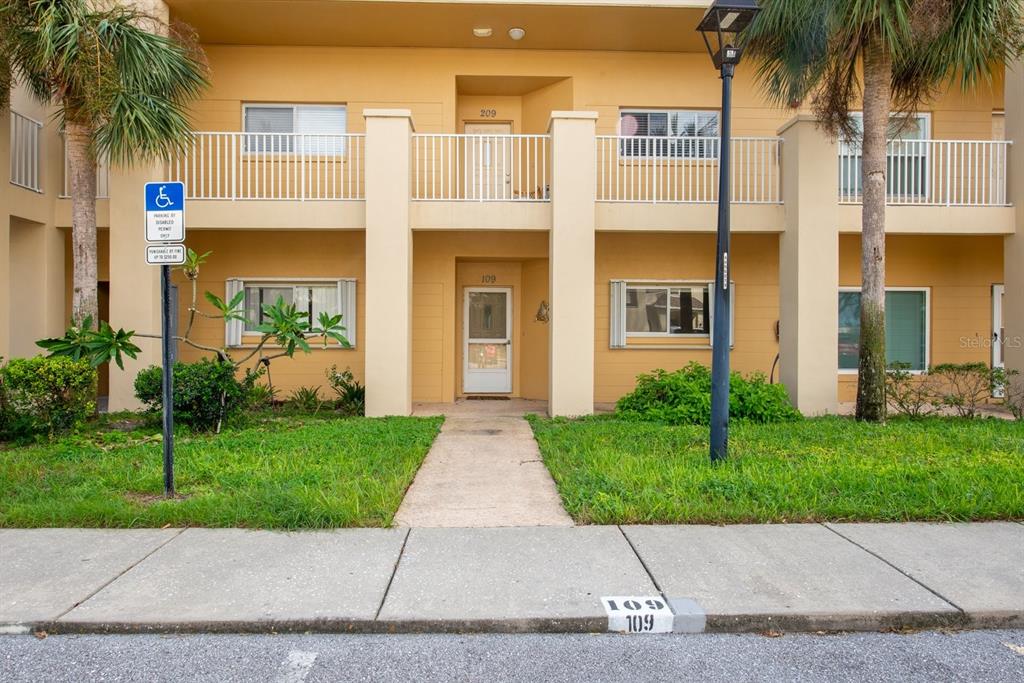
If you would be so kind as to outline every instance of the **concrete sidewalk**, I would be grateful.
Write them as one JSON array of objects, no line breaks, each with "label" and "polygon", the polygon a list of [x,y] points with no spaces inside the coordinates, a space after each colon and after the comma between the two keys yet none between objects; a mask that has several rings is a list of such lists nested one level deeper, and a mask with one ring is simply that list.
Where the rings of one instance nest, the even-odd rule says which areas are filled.
[{"label": "concrete sidewalk", "polygon": [[1006,522],[971,524],[839,524],[704,526],[362,529],[286,533],[229,529],[105,530],[70,529],[0,530],[0,632],[127,632],[224,631],[235,632],[606,631],[610,625],[601,597],[650,595],[674,604],[676,631],[759,631],[874,630],[921,627],[1024,627],[1024,525]]}]

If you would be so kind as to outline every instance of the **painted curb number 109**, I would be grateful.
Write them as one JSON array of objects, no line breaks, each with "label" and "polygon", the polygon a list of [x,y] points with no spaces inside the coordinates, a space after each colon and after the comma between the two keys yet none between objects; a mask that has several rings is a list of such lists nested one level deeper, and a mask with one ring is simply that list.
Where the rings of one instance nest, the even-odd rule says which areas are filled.
[{"label": "painted curb number 109", "polygon": [[602,601],[609,620],[608,630],[612,632],[627,633],[667,633],[673,631],[673,613],[664,600],[658,597],[615,596],[611,597],[603,597]]}]

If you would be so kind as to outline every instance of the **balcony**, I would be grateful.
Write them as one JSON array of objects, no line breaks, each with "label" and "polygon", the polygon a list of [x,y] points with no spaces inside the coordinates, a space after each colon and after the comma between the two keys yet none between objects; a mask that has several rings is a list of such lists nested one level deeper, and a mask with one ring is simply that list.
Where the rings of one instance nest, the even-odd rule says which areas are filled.
[{"label": "balcony", "polygon": [[[1009,206],[1007,186],[1007,165],[1010,142],[981,140],[893,140],[888,143],[886,203],[892,206],[998,207]],[[856,204],[862,201],[861,152],[857,145],[841,141],[839,148],[839,203]]]},{"label": "balcony", "polygon": [[[194,202],[189,224],[199,227],[277,228],[286,225],[307,228],[364,228],[366,134],[324,135],[222,132],[196,132],[187,148],[169,162],[166,179],[184,182],[188,199]],[[554,188],[552,158],[555,141],[551,134],[491,135],[409,133],[407,158],[411,226],[420,229],[550,229]],[[721,151],[717,137],[600,136],[592,136],[596,225],[599,230],[708,231],[715,226]],[[1014,230],[1007,177],[1009,141],[897,140],[889,144],[887,197],[890,232],[1006,234]],[[797,162],[801,143],[786,140],[786,157],[782,137],[733,137],[730,170],[733,227],[740,232],[783,232],[786,228],[783,177],[834,172],[840,232],[856,232],[860,226],[861,157],[854,145],[814,143],[814,155]],[[584,160],[585,148],[565,153]],[[101,168],[100,187],[103,195],[105,172]]]},{"label": "balcony", "polygon": [[193,200],[246,200],[337,201],[360,200],[364,198],[363,169],[365,135],[359,134],[322,135],[268,133],[196,132],[186,150],[171,160],[167,179],[184,183],[186,198]]}]

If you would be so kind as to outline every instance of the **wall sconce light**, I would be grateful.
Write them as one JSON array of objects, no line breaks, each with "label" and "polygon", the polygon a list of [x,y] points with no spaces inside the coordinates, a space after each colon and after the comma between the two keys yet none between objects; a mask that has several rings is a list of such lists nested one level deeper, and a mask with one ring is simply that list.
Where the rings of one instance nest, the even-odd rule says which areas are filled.
[{"label": "wall sconce light", "polygon": [[540,304],[535,317],[535,321],[543,323],[549,322],[550,318],[550,307],[547,301],[542,301]]}]

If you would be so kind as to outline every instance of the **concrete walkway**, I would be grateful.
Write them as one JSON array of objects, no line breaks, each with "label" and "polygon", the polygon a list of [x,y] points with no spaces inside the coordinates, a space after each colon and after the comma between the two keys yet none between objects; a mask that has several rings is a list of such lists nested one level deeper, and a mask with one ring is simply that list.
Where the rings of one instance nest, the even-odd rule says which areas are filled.
[{"label": "concrete walkway", "polygon": [[797,631],[959,627],[1024,628],[1024,524],[999,522],[972,524],[828,524],[707,526],[551,527],[471,529],[359,529],[286,533],[232,529],[91,530],[87,529],[0,530],[0,633],[51,632],[235,632],[614,631],[601,597],[659,599],[673,606],[670,624],[676,631]]},{"label": "concrete walkway", "polygon": [[490,527],[571,526],[573,522],[563,508],[555,484],[543,462],[529,425],[522,416],[527,412],[544,410],[540,402],[484,400],[459,402],[451,406],[418,405],[415,414],[426,415],[442,410],[447,419],[397,512],[395,522],[400,527]]}]

